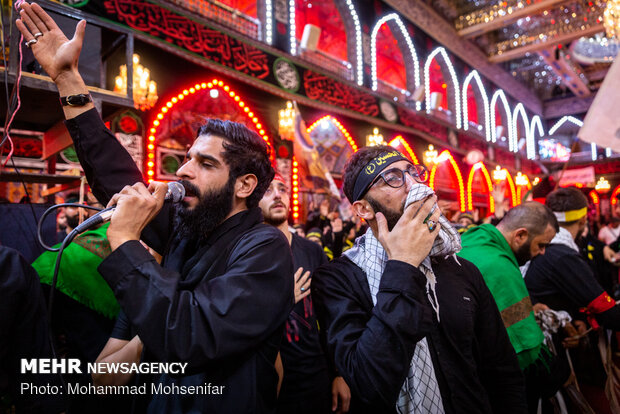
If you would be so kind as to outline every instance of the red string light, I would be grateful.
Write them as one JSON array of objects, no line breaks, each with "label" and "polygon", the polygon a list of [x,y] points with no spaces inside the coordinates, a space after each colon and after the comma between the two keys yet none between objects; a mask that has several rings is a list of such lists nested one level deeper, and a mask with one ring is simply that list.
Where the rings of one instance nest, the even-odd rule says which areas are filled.
[{"label": "red string light", "polygon": [[614,190],[611,195],[610,199],[611,201],[611,205],[616,205],[618,202],[617,197],[620,193],[620,185],[618,185]]},{"label": "red string light", "polygon": [[222,81],[214,78],[212,81],[208,82],[197,83],[192,87],[185,89],[175,97],[173,97],[161,107],[159,111],[155,116],[149,131],[147,150],[147,168],[146,173],[148,183],[153,182],[156,168],[155,155],[155,138],[160,123],[172,107],[187,97],[196,93],[202,90],[211,89],[218,89],[222,91],[237,103],[238,106],[243,109],[244,114],[254,125],[256,130],[261,137],[269,146],[272,150],[270,156],[273,162],[275,155],[269,138],[261,122],[235,91],[228,85]]},{"label": "red string light", "polygon": [[411,160],[414,164],[420,164],[417,157],[412,149],[406,141],[401,135],[399,135],[389,142],[389,145],[395,148],[400,144],[400,145],[404,147]]},{"label": "red string light", "polygon": [[329,115],[326,115],[316,121],[309,127],[306,129],[309,135],[318,125],[324,121],[330,122],[337,127],[342,134],[343,134],[354,153],[358,151],[358,147],[355,141],[350,134],[342,125],[337,119]]},{"label": "red string light", "polygon": [[437,158],[436,161],[431,170],[429,184],[430,188],[434,190],[434,181],[437,169],[439,165],[445,161],[449,161],[455,176],[457,178],[459,197],[459,203],[460,211],[464,213],[466,205],[464,185],[461,173],[458,166],[450,152],[447,150],[443,150]]},{"label": "red string light", "polygon": [[592,200],[595,205],[598,205],[600,201],[598,194],[595,190],[591,190],[589,193],[589,197],[590,196]]},{"label": "red string light", "polygon": [[477,171],[480,171],[482,173],[487,187],[489,211],[492,215],[495,211],[495,204],[494,199],[492,195],[493,185],[490,176],[486,167],[482,162],[478,162],[472,166],[469,173],[467,186],[468,204],[468,210],[473,210],[473,197],[472,193],[473,179]]}]

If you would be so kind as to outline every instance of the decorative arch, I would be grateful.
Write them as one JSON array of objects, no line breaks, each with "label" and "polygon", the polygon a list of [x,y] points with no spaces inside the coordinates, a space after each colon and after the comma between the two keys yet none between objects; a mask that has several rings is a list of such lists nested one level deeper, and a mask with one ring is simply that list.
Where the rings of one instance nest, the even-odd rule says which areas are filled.
[{"label": "decorative arch", "polygon": [[[337,9],[339,16],[343,23],[347,46],[347,53],[346,60],[354,67],[354,78],[359,86],[363,85],[363,66],[362,43],[362,34],[360,20],[352,0],[329,0]],[[299,3],[295,0],[289,0],[289,30],[290,52],[293,56],[297,54],[297,22],[296,7]],[[313,5],[314,8],[321,7],[322,2],[318,2]]]},{"label": "decorative arch", "polygon": [[620,185],[618,185],[613,191],[610,197],[611,206],[612,205],[616,205],[618,202],[617,198],[616,198],[620,192]]},{"label": "decorative arch", "polygon": [[507,184],[508,182],[508,187],[511,197],[511,203],[512,203],[511,207],[514,207],[521,203],[517,200],[517,194],[514,181],[509,171],[505,168],[501,169],[505,173]]},{"label": "decorative arch", "polygon": [[466,204],[465,199],[465,192],[463,180],[462,175],[457,164],[452,155],[448,150],[445,150],[440,153],[435,162],[431,170],[430,174],[429,185],[431,189],[435,190],[435,177],[438,166],[444,162],[448,160],[453,172],[453,175],[456,179],[458,186],[458,193],[459,207],[461,212],[465,211]]},{"label": "decorative arch", "polygon": [[433,50],[426,60],[424,68],[425,93],[426,97],[426,109],[427,113],[430,113],[430,75],[429,77],[430,65],[438,54],[442,59],[444,65],[440,65],[444,79],[451,79],[452,83],[451,93],[448,93],[448,105],[449,109],[454,109],[454,118],[457,129],[461,129],[461,108],[460,91],[458,79],[455,72],[446,50],[442,47],[438,47]]},{"label": "decorative arch", "polygon": [[160,130],[161,123],[166,117],[168,113],[173,107],[186,98],[194,94],[214,90],[229,97],[236,106],[242,111],[248,122],[268,145],[272,149],[270,155],[272,162],[275,156],[272,143],[268,135],[259,119],[251,109],[232,88],[221,80],[215,78],[209,82],[198,83],[191,87],[182,90],[178,95],[174,96],[162,106],[152,122],[151,128],[149,130],[146,156],[146,179],[150,184],[154,179],[156,163],[155,157],[156,145],[156,135]]},{"label": "decorative arch", "polygon": [[528,118],[524,107],[522,103],[519,103],[514,109],[512,119],[513,123],[512,128],[513,128],[512,135],[512,140],[509,146],[509,150],[517,153],[519,149],[518,146],[519,137],[518,132],[518,120],[519,114],[523,122],[525,135],[526,139],[530,136],[530,127]]},{"label": "decorative arch", "polygon": [[478,120],[483,119],[483,126],[485,130],[485,136],[487,142],[491,140],[490,129],[490,124],[489,103],[487,94],[481,79],[477,71],[473,69],[464,80],[461,97],[463,106],[463,129],[467,131],[469,126],[467,90],[472,79],[475,80],[475,84],[478,88],[473,88],[474,93],[477,100],[483,104],[481,105],[477,104]]},{"label": "decorative arch", "polygon": [[389,145],[397,149],[398,149],[398,145],[401,145],[405,150],[411,161],[415,164],[420,164],[416,155],[410,146],[402,136],[403,135],[398,135],[398,136],[391,140],[388,145]]},{"label": "decorative arch", "polygon": [[535,115],[531,120],[529,131],[530,132],[527,138],[527,149],[526,153],[528,159],[533,160],[536,158],[537,149],[536,146],[536,131],[540,137],[544,137],[544,129],[539,115]]},{"label": "decorative arch", "polygon": [[512,117],[509,105],[507,99],[503,90],[499,89],[492,95],[490,105],[491,127],[491,139],[494,144],[497,140],[496,106],[498,99],[502,103],[505,113],[506,120],[503,123],[506,129],[507,137],[509,142],[511,142],[512,136]]},{"label": "decorative arch", "polygon": [[597,205],[600,203],[600,199],[598,193],[595,191],[597,190],[591,190],[589,193],[589,195],[592,200],[593,204]]},{"label": "decorative arch", "polygon": [[[372,91],[378,90],[377,66],[377,33],[383,24],[387,24],[390,29],[397,40],[398,45],[404,59],[407,78],[407,89],[414,91],[420,85],[419,62],[417,54],[413,43],[405,26],[397,13],[391,13],[382,17],[375,25],[371,33],[371,81]],[[405,42],[408,50],[404,50],[403,41]],[[405,58],[409,55],[411,59]]]},{"label": "decorative arch", "polygon": [[572,116],[564,116],[559,120],[549,129],[548,134],[549,135],[553,135],[564,123],[569,122],[579,127],[583,127],[583,122],[580,120]]},{"label": "decorative arch", "polygon": [[338,119],[329,115],[327,115],[322,117],[317,120],[306,129],[309,135],[317,126],[323,122],[330,122],[334,124],[346,138],[347,142],[353,151],[354,152],[358,152],[358,147],[355,141],[350,134],[339,121]]},{"label": "decorative arch", "polygon": [[492,195],[493,185],[490,176],[486,167],[483,162],[478,162],[471,167],[468,177],[467,188],[467,193],[468,197],[467,206],[468,210],[473,210],[473,197],[472,190],[474,177],[476,172],[480,171],[483,175],[484,181],[486,184],[488,197],[489,207],[489,211],[491,214],[495,212],[495,204],[494,199]]}]

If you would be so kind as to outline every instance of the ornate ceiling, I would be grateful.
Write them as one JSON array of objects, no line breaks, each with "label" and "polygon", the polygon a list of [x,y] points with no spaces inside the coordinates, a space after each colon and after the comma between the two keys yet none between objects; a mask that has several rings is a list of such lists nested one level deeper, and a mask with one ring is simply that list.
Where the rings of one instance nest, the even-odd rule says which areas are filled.
[{"label": "ornate ceiling", "polygon": [[[466,62],[481,71],[490,64],[495,65],[499,80],[502,71],[517,80],[518,84],[501,84],[508,94],[517,96],[519,85],[527,87],[541,103],[546,112],[552,101],[562,102],[561,98],[583,101],[584,105],[574,104],[570,107],[578,111],[583,110],[599,88],[619,45],[605,39],[602,17],[606,2],[602,0],[435,0],[385,0],[392,6],[437,40],[446,38],[446,22],[454,29],[452,33],[459,42],[444,42],[445,47],[457,54],[470,47],[478,49]],[[432,24],[432,16],[444,20],[439,24]],[[415,9],[426,10],[421,13]]]}]

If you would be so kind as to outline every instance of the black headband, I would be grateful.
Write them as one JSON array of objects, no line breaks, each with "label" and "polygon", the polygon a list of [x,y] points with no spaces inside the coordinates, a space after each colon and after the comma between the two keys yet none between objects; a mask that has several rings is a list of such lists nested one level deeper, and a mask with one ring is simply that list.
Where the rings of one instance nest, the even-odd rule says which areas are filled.
[{"label": "black headband", "polygon": [[353,194],[353,200],[349,200],[352,202],[356,201],[362,198],[367,191],[374,180],[386,167],[401,160],[410,161],[399,152],[395,150],[390,152],[385,152],[371,160],[360,172],[357,177],[355,182]]}]

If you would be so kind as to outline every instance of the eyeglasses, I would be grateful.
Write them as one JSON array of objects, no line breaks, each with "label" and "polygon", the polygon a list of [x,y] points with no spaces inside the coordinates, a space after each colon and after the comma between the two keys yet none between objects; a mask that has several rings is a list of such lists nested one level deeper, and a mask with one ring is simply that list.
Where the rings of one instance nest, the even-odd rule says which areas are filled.
[{"label": "eyeglasses", "polygon": [[398,168],[393,168],[385,171],[379,174],[368,188],[372,187],[381,177],[388,186],[394,188],[401,188],[405,183],[405,173],[408,173],[417,183],[425,183],[429,177],[428,171],[425,166],[417,164],[409,164],[404,171]]}]

